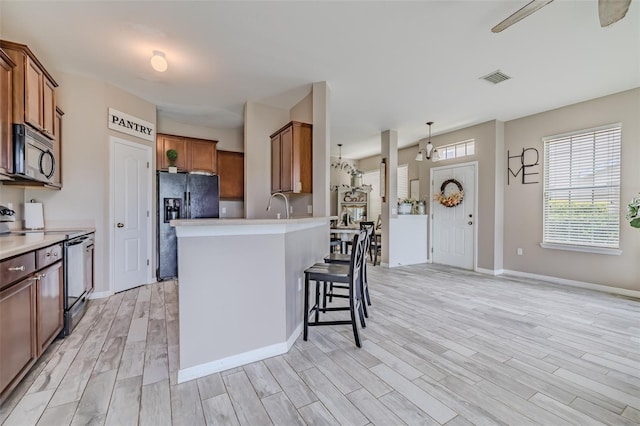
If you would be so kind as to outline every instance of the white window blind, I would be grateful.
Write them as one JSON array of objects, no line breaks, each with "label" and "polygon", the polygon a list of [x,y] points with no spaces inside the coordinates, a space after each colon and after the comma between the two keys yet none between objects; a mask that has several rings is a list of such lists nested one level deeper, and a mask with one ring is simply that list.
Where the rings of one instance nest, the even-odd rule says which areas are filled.
[{"label": "white window blind", "polygon": [[619,248],[620,190],[620,162],[621,126],[617,124],[601,128],[544,138],[544,191],[543,214],[543,243],[606,248]]},{"label": "white window blind", "polygon": [[[379,169],[363,173],[363,183],[372,186],[372,190],[369,194],[369,209],[368,220],[375,221],[381,213],[381,204],[382,204],[379,187],[380,187],[380,173]],[[408,165],[402,165],[397,168],[398,179],[397,192],[398,200],[409,197]]]},{"label": "white window blind", "polygon": [[409,197],[409,190],[408,169],[408,165],[400,165],[397,169],[397,195],[398,201]]}]

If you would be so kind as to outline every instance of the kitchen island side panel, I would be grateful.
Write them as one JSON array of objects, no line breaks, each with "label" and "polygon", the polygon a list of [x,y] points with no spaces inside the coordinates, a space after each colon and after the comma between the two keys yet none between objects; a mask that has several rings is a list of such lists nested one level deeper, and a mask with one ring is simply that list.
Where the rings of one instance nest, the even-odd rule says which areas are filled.
[{"label": "kitchen island side panel", "polygon": [[[178,254],[181,267],[179,284],[180,348],[180,369],[188,368],[218,360],[259,348],[286,341],[285,333],[284,234],[266,235],[253,235],[179,238]],[[188,258],[189,267],[182,267]]]},{"label": "kitchen island side panel", "polygon": [[286,331],[287,337],[291,336],[302,323],[303,319],[304,270],[315,263],[324,262],[323,258],[328,254],[329,244],[329,234],[326,227],[318,227],[285,234],[286,261],[286,285],[285,289],[286,299]]},{"label": "kitchen island side panel", "polygon": [[172,220],[178,235],[178,260],[181,273],[179,281],[180,359],[178,381],[182,382],[285,353],[289,350],[302,331],[303,281],[304,270],[314,263],[321,261],[328,250],[329,218],[303,218],[279,220],[221,219]]}]

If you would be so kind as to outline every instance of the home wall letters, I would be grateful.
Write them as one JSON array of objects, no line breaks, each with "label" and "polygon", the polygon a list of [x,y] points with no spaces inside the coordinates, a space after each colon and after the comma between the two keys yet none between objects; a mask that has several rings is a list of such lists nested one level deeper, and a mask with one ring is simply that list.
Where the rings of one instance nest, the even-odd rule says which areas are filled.
[{"label": "home wall letters", "polygon": [[[527,178],[530,176],[538,175],[538,172],[527,172],[533,167],[539,165],[539,154],[537,149],[533,148],[523,148],[521,154],[519,155],[510,156],[510,151],[507,152],[508,160],[508,186],[510,183],[510,177],[513,176],[514,178],[521,174],[521,184],[531,184],[540,183],[537,181],[532,181],[533,177]],[[518,161],[514,159],[519,159],[519,167],[515,173],[513,171],[511,166],[513,162]]]}]

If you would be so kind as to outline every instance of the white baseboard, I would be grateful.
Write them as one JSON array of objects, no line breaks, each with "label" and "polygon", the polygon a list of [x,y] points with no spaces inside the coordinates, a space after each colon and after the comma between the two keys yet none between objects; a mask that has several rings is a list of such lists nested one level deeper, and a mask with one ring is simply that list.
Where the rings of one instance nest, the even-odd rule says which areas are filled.
[{"label": "white baseboard", "polygon": [[291,335],[287,340],[286,345],[287,343],[287,353],[295,343],[295,342],[302,332],[303,330],[303,323],[301,322],[296,328]]},{"label": "white baseboard", "polygon": [[286,342],[278,343],[235,355],[184,369],[178,370],[178,383],[182,383],[222,371],[237,367],[268,358],[287,353],[293,345],[302,331],[303,326],[301,322],[296,328]]},{"label": "white baseboard", "polygon": [[99,299],[108,297],[113,295],[114,294],[113,291],[108,290],[110,291],[95,292],[95,291],[89,295],[89,299]]},{"label": "white baseboard", "polygon": [[484,274],[489,275],[495,276],[500,275],[504,273],[504,270],[502,269],[494,270],[482,268],[476,268],[476,272]]},{"label": "white baseboard", "polygon": [[506,275],[511,275],[519,277],[529,278],[552,282],[553,283],[594,290],[609,293],[617,294],[636,298],[640,298],[640,291],[632,290],[597,284],[561,278],[536,274],[525,272],[510,270],[503,270],[502,272]]}]

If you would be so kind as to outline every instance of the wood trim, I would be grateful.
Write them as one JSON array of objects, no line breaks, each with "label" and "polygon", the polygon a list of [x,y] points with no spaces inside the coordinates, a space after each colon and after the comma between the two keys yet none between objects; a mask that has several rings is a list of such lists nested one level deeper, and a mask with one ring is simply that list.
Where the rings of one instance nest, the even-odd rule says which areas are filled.
[{"label": "wood trim", "polygon": [[297,127],[303,127],[312,128],[312,124],[295,121],[291,121],[283,126],[275,132],[269,136],[272,138],[284,130],[288,127],[292,126]]}]

